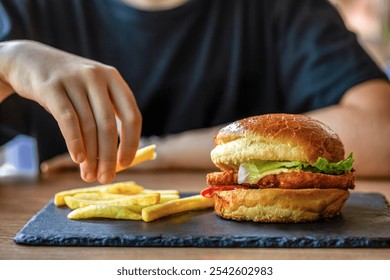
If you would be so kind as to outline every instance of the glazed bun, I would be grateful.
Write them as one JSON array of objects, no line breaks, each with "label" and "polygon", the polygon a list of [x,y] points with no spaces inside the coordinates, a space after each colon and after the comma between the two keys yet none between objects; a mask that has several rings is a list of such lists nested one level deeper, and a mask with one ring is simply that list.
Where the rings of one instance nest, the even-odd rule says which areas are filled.
[{"label": "glazed bun", "polygon": [[332,218],[340,214],[342,208],[349,195],[348,190],[336,189],[300,189],[298,190],[273,188],[275,189],[238,189],[230,191],[222,191],[215,194],[215,213],[222,218],[241,221],[247,221],[275,223],[293,223],[314,221],[320,219],[325,219]]},{"label": "glazed bun", "polygon": [[211,152],[211,159],[217,167],[224,171],[233,170],[237,170],[239,165],[244,162],[254,159],[272,161],[301,161],[311,163],[315,162],[319,156],[326,159],[330,162],[338,162],[344,158],[344,148],[342,143],[337,134],[324,124],[316,120],[304,115],[286,114],[268,114],[247,118],[234,122],[227,126],[221,129],[214,139],[215,148]]}]

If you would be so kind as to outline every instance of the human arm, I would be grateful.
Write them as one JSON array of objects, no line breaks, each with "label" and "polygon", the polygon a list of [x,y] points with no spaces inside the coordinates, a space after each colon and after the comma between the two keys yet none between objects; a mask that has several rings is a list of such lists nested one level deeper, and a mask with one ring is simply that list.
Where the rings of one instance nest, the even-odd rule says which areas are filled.
[{"label": "human arm", "polygon": [[[354,166],[357,176],[368,177],[390,177],[390,147],[389,143],[390,135],[390,83],[385,80],[371,80],[359,84],[349,89],[344,95],[338,104],[305,113],[327,124],[339,135],[345,147],[346,155],[353,151],[355,160]],[[220,127],[215,127],[206,129],[190,131],[160,139],[156,137],[155,142],[160,142],[161,161],[150,164],[170,167],[175,168],[214,168],[210,158],[210,152],[213,147],[213,138]]]},{"label": "human arm", "polygon": [[[287,13],[280,18],[289,18],[282,25],[282,35],[286,38],[280,49],[283,63],[281,83],[287,99],[286,104],[294,106],[288,111],[311,111],[306,113],[329,125],[339,134],[345,146],[346,153],[353,152],[356,160],[354,165],[357,176],[390,176],[390,169],[387,161],[390,157],[389,146],[386,139],[390,136],[389,125],[390,121],[389,110],[390,100],[389,83],[386,77],[360,45],[355,34],[347,30],[341,17],[328,1],[317,1],[301,0],[301,5],[295,6],[295,13]],[[305,108],[302,104],[312,106]]]},{"label": "human arm", "polygon": [[[346,154],[353,151],[355,160],[354,166],[357,176],[390,177],[390,146],[387,141],[390,137],[390,94],[390,84],[384,80],[373,80],[356,85],[348,90],[338,104],[305,113],[327,124],[339,135],[345,147]],[[214,145],[213,139],[217,132],[222,126],[217,126],[209,128],[186,131],[181,133],[169,135],[165,137],[152,137],[143,139],[144,145],[154,143],[157,147],[157,159],[132,168],[139,170],[168,169],[216,169],[210,159],[210,152]],[[51,162],[53,168],[64,160],[59,157]]]},{"label": "human arm", "polygon": [[[214,137],[222,126],[215,126],[215,127],[191,130],[185,131],[180,133],[172,134],[163,137],[153,136],[140,139],[140,147],[152,144],[156,145],[157,160],[148,161],[136,166],[131,167],[130,171],[146,171],[171,169],[192,170],[208,170],[217,169],[210,159],[210,152],[214,146]],[[63,154],[50,159],[41,164],[41,169],[44,174],[49,174],[58,172],[67,169],[72,169],[77,167],[68,154]]]},{"label": "human arm", "polygon": [[390,177],[390,147],[389,143],[390,135],[390,85],[388,81],[382,80],[371,80],[355,86],[349,89],[338,104],[314,111],[308,112],[308,115],[321,121],[329,125],[340,137],[344,144],[346,153],[353,152],[355,159],[354,167],[356,171],[357,176],[382,177]]},{"label": "human arm", "polygon": [[[390,177],[390,147],[389,143],[390,135],[390,83],[385,80],[372,80],[357,85],[349,89],[344,95],[338,104],[305,113],[327,124],[339,135],[345,147],[346,155],[353,151],[355,160],[354,166],[357,176],[368,177]],[[210,159],[210,152],[213,147],[213,138],[220,127],[204,129],[186,132],[155,141],[161,141],[161,160],[158,164],[176,168],[180,167],[189,168],[215,168]]]},{"label": "human arm", "polygon": [[146,138],[141,138],[141,144],[145,146],[151,144],[156,144],[157,160],[146,162],[138,166],[132,167],[139,170],[162,169],[187,169],[208,170],[216,168],[210,157],[210,152],[214,147],[214,137],[222,126],[223,125],[186,131],[180,133],[172,134],[162,137],[153,136]]},{"label": "human arm", "polygon": [[[86,181],[91,182],[97,180],[102,183],[109,183],[115,176],[115,168],[117,160],[123,166],[129,165],[134,157],[138,144],[141,128],[141,116],[132,92],[115,68],[90,60],[67,53],[33,41],[11,41],[0,43],[0,101],[14,92],[25,98],[36,101],[54,116],[65,139],[69,151],[73,161],[79,164],[82,178]],[[120,137],[119,147],[115,115],[121,120]]]}]

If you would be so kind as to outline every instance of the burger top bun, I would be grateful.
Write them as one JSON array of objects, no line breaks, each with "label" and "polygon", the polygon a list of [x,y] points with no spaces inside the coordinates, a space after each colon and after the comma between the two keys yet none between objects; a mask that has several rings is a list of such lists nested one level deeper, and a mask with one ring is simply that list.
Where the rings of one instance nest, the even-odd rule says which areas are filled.
[{"label": "burger top bun", "polygon": [[275,161],[302,161],[310,163],[314,163],[320,156],[331,162],[337,162],[344,159],[344,148],[342,143],[337,134],[326,125],[314,119],[304,115],[290,114],[269,114],[251,117],[236,121],[221,129],[216,136],[214,140],[215,147],[211,152],[211,158],[215,165],[224,171],[232,170],[236,170],[241,163],[256,159],[260,160]]}]

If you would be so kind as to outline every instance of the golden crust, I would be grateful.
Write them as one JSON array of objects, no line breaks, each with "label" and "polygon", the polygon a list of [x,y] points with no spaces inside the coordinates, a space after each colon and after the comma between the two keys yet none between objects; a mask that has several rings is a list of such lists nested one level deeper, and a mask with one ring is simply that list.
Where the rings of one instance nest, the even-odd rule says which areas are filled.
[{"label": "golden crust", "polygon": [[[267,188],[299,189],[313,188],[330,189],[354,189],[355,174],[352,172],[340,175],[332,175],[300,171],[293,171],[291,172],[285,172],[273,175],[269,175],[261,179],[255,184],[242,184],[250,187]],[[236,171],[229,171],[225,172],[215,172],[207,174],[206,181],[208,186],[237,185],[238,177]]]},{"label": "golden crust", "polygon": [[338,162],[344,158],[344,148],[342,143],[337,134],[324,124],[316,120],[304,115],[294,114],[269,114],[246,118],[232,123],[221,129],[214,139],[215,147],[211,152],[211,158],[215,165],[225,171],[239,168],[239,164],[254,159],[280,161],[293,161],[297,160],[312,163],[316,161],[318,157],[322,157],[331,162]]},{"label": "golden crust", "polygon": [[230,191],[222,191],[215,194],[215,213],[222,218],[243,221],[283,223],[288,223],[307,222],[322,219],[332,218],[340,214],[342,208],[349,195],[348,190],[334,189],[301,189],[297,190],[285,189],[238,189]]}]

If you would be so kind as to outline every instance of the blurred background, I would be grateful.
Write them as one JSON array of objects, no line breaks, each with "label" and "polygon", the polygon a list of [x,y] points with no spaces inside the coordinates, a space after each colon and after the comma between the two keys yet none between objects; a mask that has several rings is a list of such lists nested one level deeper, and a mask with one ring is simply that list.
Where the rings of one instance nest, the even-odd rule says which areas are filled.
[{"label": "blurred background", "polygon": [[[361,44],[376,62],[387,74],[390,79],[390,0],[329,0],[339,11],[349,29],[356,34]],[[51,146],[46,144],[48,140],[44,138],[36,142],[34,138],[28,137],[17,138],[13,131],[9,131],[0,123],[0,163],[0,181],[6,178],[37,178],[39,171],[39,160],[43,161],[51,157],[51,152],[47,147]],[[30,102],[25,100],[22,104],[18,103],[16,108],[12,109],[13,115],[0,114],[1,121],[6,121],[22,129],[21,134],[27,129],[22,122],[29,117],[24,115],[28,110],[23,110],[24,102]],[[45,151],[47,155],[42,156],[38,159],[36,149]],[[39,124],[33,123],[34,131],[39,129]],[[44,147],[46,149],[39,149],[37,142]],[[46,130],[51,131],[50,127],[45,127]],[[65,143],[63,143],[64,151],[65,153]],[[38,135],[44,135],[44,133],[38,133]],[[56,125],[53,121],[53,126]],[[61,139],[61,137],[56,138]]]},{"label": "blurred background", "polygon": [[357,35],[361,43],[366,50],[372,57],[386,72],[390,78],[390,0],[330,0],[337,8],[341,14],[348,28]]}]

